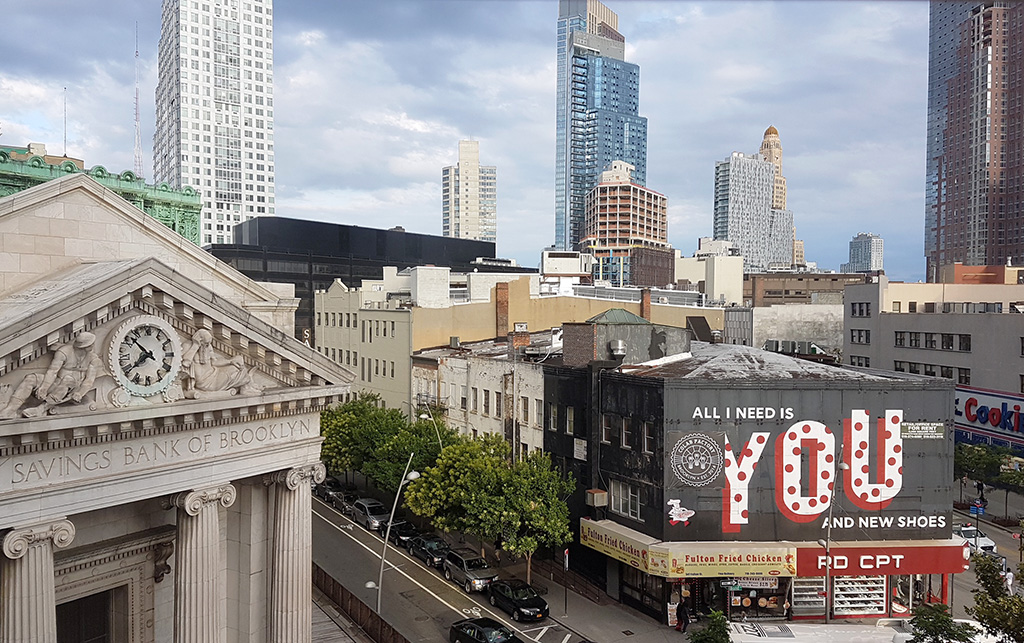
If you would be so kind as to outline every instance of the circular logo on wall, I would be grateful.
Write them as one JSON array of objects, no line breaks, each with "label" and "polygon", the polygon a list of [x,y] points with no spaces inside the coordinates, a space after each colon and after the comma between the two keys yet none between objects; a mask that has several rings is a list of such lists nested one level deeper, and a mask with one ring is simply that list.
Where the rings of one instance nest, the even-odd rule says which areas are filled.
[{"label": "circular logo on wall", "polygon": [[722,469],[724,458],[722,450],[712,437],[704,433],[693,433],[686,435],[678,440],[671,451],[670,460],[672,469],[677,478],[686,486],[701,487],[710,484],[717,479]]}]

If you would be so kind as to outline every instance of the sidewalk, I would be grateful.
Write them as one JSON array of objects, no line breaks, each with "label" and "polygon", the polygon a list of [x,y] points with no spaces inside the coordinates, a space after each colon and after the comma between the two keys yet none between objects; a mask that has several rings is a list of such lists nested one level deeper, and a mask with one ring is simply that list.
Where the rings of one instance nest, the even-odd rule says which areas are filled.
[{"label": "sidewalk", "polygon": [[[548,578],[537,574],[535,566],[532,580],[547,589],[544,599],[549,603],[550,616],[586,640],[601,643],[650,643],[671,641],[677,643],[687,641],[688,637],[649,617],[613,601],[600,605],[570,590],[566,591],[563,586]],[[501,576],[526,579],[526,563],[524,558],[510,564],[504,558],[500,567]],[[687,633],[701,629],[702,623],[691,623]]]},{"label": "sidewalk", "polygon": [[340,613],[334,605],[317,587],[313,587],[312,643],[373,643],[372,639],[344,615]]},{"label": "sidewalk", "polygon": [[[970,515],[968,510],[955,510],[959,513],[993,528],[1000,529],[1009,533],[1020,532],[1020,527],[1010,527],[999,525],[993,522],[993,518],[1002,518],[1008,515],[1011,519],[1020,516],[1024,516],[1024,496],[1014,492],[1010,492],[1000,489],[986,488],[985,496],[988,501],[984,516]],[[963,502],[970,503],[979,495],[975,486],[975,481],[971,480],[963,487]],[[954,499],[959,503],[961,495],[959,484],[954,484]]]}]

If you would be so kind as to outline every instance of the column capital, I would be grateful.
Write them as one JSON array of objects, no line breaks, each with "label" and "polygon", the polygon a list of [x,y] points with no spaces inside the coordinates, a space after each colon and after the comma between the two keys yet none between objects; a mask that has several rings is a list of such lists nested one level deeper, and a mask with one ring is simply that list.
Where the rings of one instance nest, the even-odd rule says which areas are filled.
[{"label": "column capital", "polygon": [[309,485],[310,481],[317,483],[322,483],[326,476],[326,469],[322,462],[278,471],[264,476],[264,484],[268,485],[275,484],[284,484],[288,489],[293,491],[297,489],[303,484]]},{"label": "column capital", "polygon": [[219,502],[224,507],[231,507],[236,497],[236,489],[231,483],[220,486],[194,490],[173,495],[165,502],[165,508],[177,507],[185,510],[188,515],[193,516],[198,515],[205,505]]},{"label": "column capital", "polygon": [[74,538],[76,531],[72,522],[66,519],[62,519],[31,526],[14,529],[8,532],[3,538],[2,550],[5,555],[13,560],[23,557],[31,546],[49,541],[57,548],[63,548],[70,544]]}]

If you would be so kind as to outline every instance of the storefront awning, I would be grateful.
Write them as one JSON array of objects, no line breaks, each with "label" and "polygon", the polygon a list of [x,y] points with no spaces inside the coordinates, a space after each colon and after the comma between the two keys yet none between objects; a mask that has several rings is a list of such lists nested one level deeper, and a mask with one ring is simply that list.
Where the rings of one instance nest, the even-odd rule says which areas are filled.
[{"label": "storefront awning", "polygon": [[[970,554],[967,542],[959,537],[945,540],[898,540],[876,541],[834,541],[830,545],[831,574],[835,576],[932,574],[959,573],[967,570]],[[824,576],[826,563],[824,548],[816,543],[796,543],[798,552],[797,576]]]},{"label": "storefront awning", "polygon": [[[653,575],[678,578],[823,576],[826,564],[824,548],[816,542],[663,542],[610,520],[596,521],[584,518],[580,521],[580,540],[582,544]],[[929,574],[960,573],[968,567],[969,552],[965,540],[958,538],[938,540],[833,541],[830,546],[831,574],[835,576]]]},{"label": "storefront awning", "polygon": [[649,547],[659,540],[629,528],[610,520],[595,521],[583,518],[580,524],[580,540],[582,544],[623,562],[649,573],[649,554]]}]

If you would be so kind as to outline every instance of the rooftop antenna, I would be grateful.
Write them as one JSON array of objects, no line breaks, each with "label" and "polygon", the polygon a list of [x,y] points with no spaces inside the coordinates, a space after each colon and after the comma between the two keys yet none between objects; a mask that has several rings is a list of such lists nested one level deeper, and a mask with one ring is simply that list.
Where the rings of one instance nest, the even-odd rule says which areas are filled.
[{"label": "rooftop antenna", "polygon": [[141,132],[139,102],[139,61],[138,38],[138,23],[136,22],[135,45],[135,104],[134,121],[135,129],[134,152],[134,172],[137,177],[141,179],[144,174],[143,155],[141,141]]},{"label": "rooftop antenna", "polygon": [[65,85],[63,89],[63,156],[67,158],[67,89]]}]

